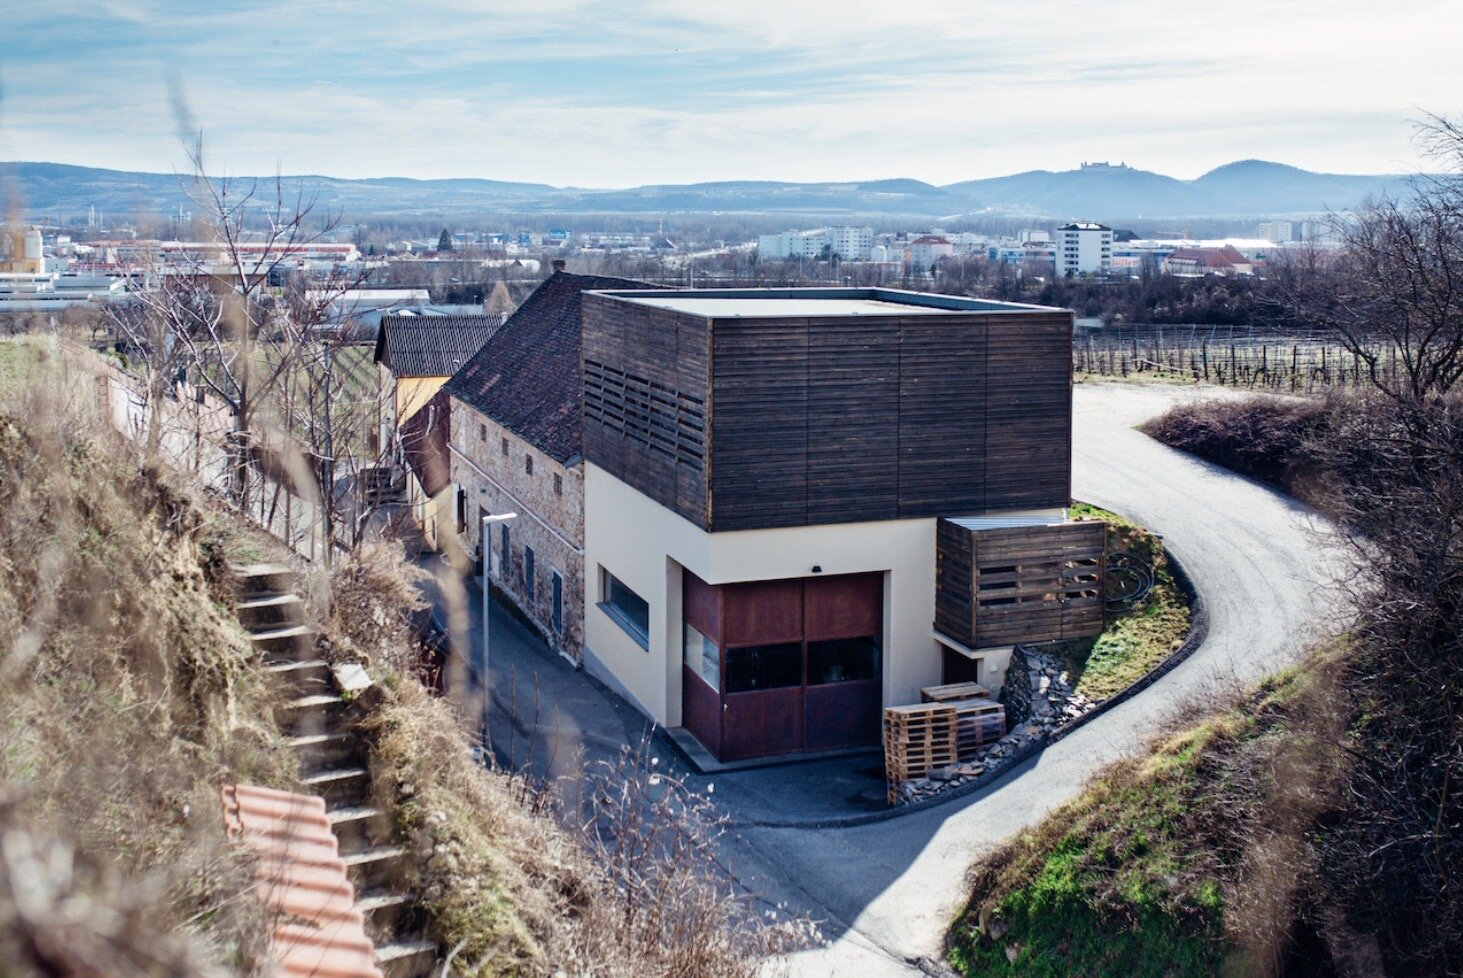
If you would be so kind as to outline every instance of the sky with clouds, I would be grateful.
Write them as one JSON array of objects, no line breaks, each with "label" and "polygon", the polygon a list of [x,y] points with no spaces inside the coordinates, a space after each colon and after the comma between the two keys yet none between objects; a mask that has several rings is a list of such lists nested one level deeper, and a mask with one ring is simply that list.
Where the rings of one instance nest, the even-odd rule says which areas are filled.
[{"label": "sky with clouds", "polygon": [[186,167],[179,127],[205,131],[211,168],[235,173],[308,172],[341,176],[486,177],[599,187],[725,179],[851,180],[901,176],[941,183],[1106,158],[1186,178],[1233,159],[1258,157],[1331,172],[1412,172],[1421,166],[1408,122],[1425,112],[1463,112],[1463,0],[1160,3],[1155,0],[835,0],[534,0],[530,2],[282,0],[0,0],[0,157],[160,171]]}]

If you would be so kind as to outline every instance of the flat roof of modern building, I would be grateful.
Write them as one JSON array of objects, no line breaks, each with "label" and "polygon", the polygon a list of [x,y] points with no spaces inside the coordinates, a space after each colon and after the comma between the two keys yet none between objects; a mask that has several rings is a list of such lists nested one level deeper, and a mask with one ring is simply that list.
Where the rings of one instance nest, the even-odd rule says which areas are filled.
[{"label": "flat roof of modern building", "polygon": [[1065,311],[1047,307],[930,293],[874,288],[769,288],[765,289],[701,289],[670,291],[608,290],[593,293],[615,299],[711,319],[754,318],[834,318],[866,316],[944,315],[976,313],[993,314]]}]

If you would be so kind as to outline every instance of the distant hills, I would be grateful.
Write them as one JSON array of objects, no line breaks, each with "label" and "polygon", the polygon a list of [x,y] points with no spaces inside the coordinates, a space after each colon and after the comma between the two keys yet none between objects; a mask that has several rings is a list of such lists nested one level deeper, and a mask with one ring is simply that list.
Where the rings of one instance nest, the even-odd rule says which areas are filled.
[{"label": "distant hills", "polygon": [[1097,219],[1131,217],[1230,217],[1322,213],[1351,209],[1370,196],[1404,192],[1408,178],[1400,175],[1366,176],[1317,173],[1278,163],[1248,160],[1226,164],[1188,181],[1124,166],[1091,166],[1064,172],[1030,171],[1009,176],[955,183],[943,189],[985,202],[995,208],[1029,213]]},{"label": "distant hills", "polygon": [[[302,190],[323,208],[349,215],[463,215],[504,213],[581,214],[780,214],[835,220],[882,217],[950,218],[981,215],[1115,221],[1132,218],[1295,216],[1351,209],[1368,197],[1405,191],[1408,177],[1397,175],[1346,175],[1317,173],[1273,162],[1246,160],[1223,165],[1191,181],[1124,166],[1095,165],[1059,172],[1039,170],[937,186],[911,179],[802,183],[766,181],[736,181],[599,190],[469,178],[422,180],[394,177],[353,180],[314,175],[283,177],[291,192]],[[84,216],[90,206],[111,216],[174,213],[180,208],[194,210],[177,175],[112,170],[41,162],[0,163],[0,191],[33,218],[54,220]]]}]

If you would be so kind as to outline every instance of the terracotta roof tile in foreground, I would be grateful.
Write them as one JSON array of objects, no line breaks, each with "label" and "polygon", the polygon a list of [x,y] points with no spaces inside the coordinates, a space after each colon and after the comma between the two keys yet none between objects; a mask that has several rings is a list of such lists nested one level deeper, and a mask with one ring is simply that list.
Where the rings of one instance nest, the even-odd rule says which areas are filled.
[{"label": "terracotta roof tile in foreground", "polygon": [[231,838],[244,840],[257,854],[257,892],[263,906],[274,914],[276,923],[271,943],[278,965],[278,973],[286,978],[384,978],[374,962],[374,945],[365,934],[363,917],[355,906],[355,897],[321,798],[254,786],[235,784],[221,788],[226,828]]}]

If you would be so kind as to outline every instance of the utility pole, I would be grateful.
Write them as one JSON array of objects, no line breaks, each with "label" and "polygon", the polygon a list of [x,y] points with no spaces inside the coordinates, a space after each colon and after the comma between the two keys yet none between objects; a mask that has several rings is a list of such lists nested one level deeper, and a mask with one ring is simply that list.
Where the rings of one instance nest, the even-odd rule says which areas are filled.
[{"label": "utility pole", "polygon": [[334,469],[331,407],[332,351],[328,340],[321,344],[324,370],[324,397],[323,412],[324,418],[323,445],[324,449],[321,466],[323,516],[325,557],[324,562],[327,569],[333,565],[334,521],[334,509],[336,502],[334,487]]}]

